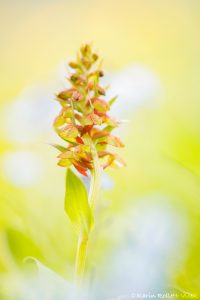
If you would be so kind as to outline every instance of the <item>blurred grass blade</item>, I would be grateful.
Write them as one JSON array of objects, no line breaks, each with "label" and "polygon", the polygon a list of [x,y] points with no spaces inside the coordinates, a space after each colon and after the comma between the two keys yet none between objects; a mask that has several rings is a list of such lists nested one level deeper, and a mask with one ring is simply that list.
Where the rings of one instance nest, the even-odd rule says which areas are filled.
[{"label": "blurred grass blade", "polygon": [[88,203],[88,198],[86,189],[83,183],[80,178],[75,175],[71,169],[67,169],[66,179],[66,183],[65,206],[65,210],[71,221],[77,232],[78,233],[88,234],[90,231],[93,224],[93,218],[92,213],[90,207]]},{"label": "blurred grass blade", "polygon": [[69,282],[58,274],[41,263],[40,261],[33,257],[27,257],[24,262],[30,265],[32,270],[31,264],[34,266],[33,270],[37,270],[36,272],[37,276],[27,277],[23,282],[21,300],[34,299],[53,300],[70,299],[75,300],[74,295],[75,297],[75,288],[73,284]]}]

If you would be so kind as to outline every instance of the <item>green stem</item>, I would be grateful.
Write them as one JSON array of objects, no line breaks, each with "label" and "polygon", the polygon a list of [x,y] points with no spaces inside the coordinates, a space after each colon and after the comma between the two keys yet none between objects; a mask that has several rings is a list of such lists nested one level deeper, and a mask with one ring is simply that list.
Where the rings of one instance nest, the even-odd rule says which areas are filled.
[{"label": "green stem", "polygon": [[[91,150],[93,158],[93,169],[91,172],[91,178],[89,194],[88,201],[92,211],[94,213],[95,209],[96,202],[98,198],[100,190],[101,172],[101,168],[99,162],[98,155],[95,147],[91,142]],[[76,282],[79,286],[81,284],[84,274],[86,258],[87,256],[87,252],[89,237],[89,233],[87,234],[83,234],[81,233],[79,237],[76,256],[75,272],[76,276]]]},{"label": "green stem", "polygon": [[74,127],[76,124],[75,116],[74,112],[74,108],[72,99],[71,98],[70,103],[72,110],[72,120]]},{"label": "green stem", "polygon": [[78,242],[76,257],[75,273],[76,275],[76,282],[79,286],[81,284],[83,277],[85,268],[86,256],[87,254],[88,238],[89,237],[85,236],[80,235]]},{"label": "green stem", "polygon": [[89,195],[89,204],[91,208],[92,212],[94,212],[96,203],[97,200],[99,195],[101,184],[101,169],[97,152],[95,147],[92,143],[91,147],[92,149],[91,148],[93,159],[93,165],[94,167],[91,171],[91,179]]}]

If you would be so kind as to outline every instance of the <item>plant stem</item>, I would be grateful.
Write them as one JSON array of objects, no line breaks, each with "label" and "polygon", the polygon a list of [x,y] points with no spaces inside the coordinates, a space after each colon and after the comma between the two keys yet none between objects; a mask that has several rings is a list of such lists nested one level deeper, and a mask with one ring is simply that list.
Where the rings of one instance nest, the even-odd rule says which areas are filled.
[{"label": "plant stem", "polygon": [[[93,158],[93,169],[91,172],[91,177],[89,194],[88,201],[92,211],[93,213],[95,210],[95,205],[99,195],[100,190],[101,174],[101,168],[99,162],[98,155],[95,147],[93,143],[91,143],[91,150]],[[76,282],[79,286],[81,284],[84,274],[86,258],[87,256],[87,250],[89,238],[89,233],[80,233],[79,240],[78,238],[78,243],[76,257],[75,272],[76,278]]]},{"label": "plant stem", "polygon": [[97,152],[95,147],[92,143],[91,147],[92,149],[91,148],[93,159],[93,165],[94,167],[92,171],[91,172],[91,179],[89,195],[89,204],[91,208],[92,212],[94,212],[96,203],[97,200],[99,195],[101,183],[101,169]]},{"label": "plant stem", "polygon": [[75,116],[74,113],[74,109],[73,102],[74,101],[70,100],[70,104],[72,109],[72,120],[74,127],[76,124]]},{"label": "plant stem", "polygon": [[79,285],[82,281],[83,276],[84,274],[85,266],[87,251],[88,241],[88,237],[83,235],[80,235],[78,242],[76,258],[75,272],[76,276],[76,283]]}]

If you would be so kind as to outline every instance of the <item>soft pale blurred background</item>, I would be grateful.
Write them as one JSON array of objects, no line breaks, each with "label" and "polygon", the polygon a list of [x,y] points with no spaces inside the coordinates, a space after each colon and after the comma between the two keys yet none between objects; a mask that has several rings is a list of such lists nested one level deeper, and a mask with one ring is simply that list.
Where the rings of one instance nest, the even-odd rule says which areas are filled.
[{"label": "soft pale blurred background", "polygon": [[94,270],[97,281],[96,288],[102,291],[101,299],[138,292],[177,290],[200,294],[200,87],[199,83],[200,67],[200,2],[196,0],[120,0],[116,1],[64,0],[24,0],[10,1],[0,1],[1,36],[0,59],[0,107],[1,127],[0,132],[1,144],[0,163],[0,299],[23,299],[16,296],[24,282],[25,257],[34,256],[45,265],[70,281],[72,277],[76,244],[76,237],[63,210],[64,182],[64,170],[56,166],[56,151],[47,144],[57,140],[51,125],[58,108],[54,100],[54,94],[62,88],[67,74],[67,62],[84,42],[92,41],[96,50],[103,56],[107,82],[111,84],[109,95],[119,94],[113,113],[121,119],[129,120],[120,128],[119,133],[126,144],[123,154],[128,166],[120,170],[111,170],[103,177],[103,192],[99,210],[99,220],[96,225],[96,233],[89,249],[90,260],[88,270]]}]

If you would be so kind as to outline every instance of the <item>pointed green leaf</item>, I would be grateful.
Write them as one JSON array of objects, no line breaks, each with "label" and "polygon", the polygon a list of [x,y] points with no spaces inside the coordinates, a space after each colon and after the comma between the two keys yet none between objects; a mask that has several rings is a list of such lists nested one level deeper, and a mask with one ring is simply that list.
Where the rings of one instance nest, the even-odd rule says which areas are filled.
[{"label": "pointed green leaf", "polygon": [[78,233],[82,232],[84,234],[88,234],[90,231],[93,224],[93,218],[91,210],[88,202],[88,198],[86,189],[83,183],[79,177],[75,175],[71,169],[67,169],[66,179],[66,183],[65,206],[65,210],[67,214],[75,228]]},{"label": "pointed green leaf", "polygon": [[49,144],[61,152],[63,152],[67,150],[67,148],[61,145],[55,144]]},{"label": "pointed green leaf", "polygon": [[110,106],[115,102],[118,97],[119,96],[116,96],[114,97],[110,100],[108,102]]}]

